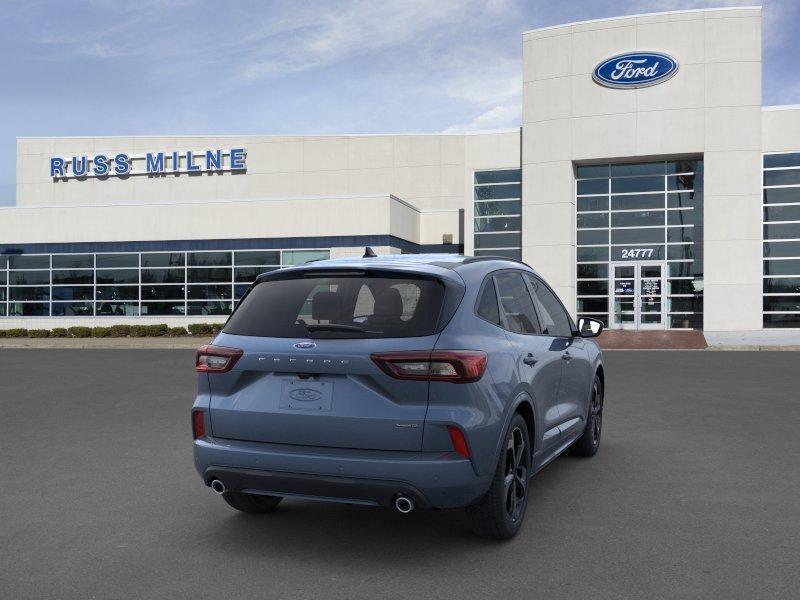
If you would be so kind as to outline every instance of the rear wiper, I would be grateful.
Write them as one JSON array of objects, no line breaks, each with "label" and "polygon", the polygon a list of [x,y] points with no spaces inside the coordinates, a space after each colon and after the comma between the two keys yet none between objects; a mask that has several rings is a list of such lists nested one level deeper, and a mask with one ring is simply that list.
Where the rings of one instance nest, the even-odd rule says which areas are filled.
[{"label": "rear wiper", "polygon": [[375,331],[371,331],[359,326],[340,324],[304,324],[308,332],[325,331],[338,331],[362,333],[382,333]]}]

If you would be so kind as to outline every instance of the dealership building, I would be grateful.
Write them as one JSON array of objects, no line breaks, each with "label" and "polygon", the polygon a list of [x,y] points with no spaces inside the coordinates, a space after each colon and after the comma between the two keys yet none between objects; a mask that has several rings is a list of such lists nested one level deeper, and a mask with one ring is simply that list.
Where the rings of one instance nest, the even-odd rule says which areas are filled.
[{"label": "dealership building", "polygon": [[379,253],[440,252],[506,256],[528,262],[548,280],[574,315],[595,316],[612,328],[753,331],[800,328],[800,106],[762,107],[762,13],[758,7],[685,11],[604,19],[532,30],[523,33],[523,123],[518,129],[457,134],[18,138],[16,206],[0,209],[0,328],[93,325],[121,322],[220,322],[258,273],[321,258],[360,255],[368,245]]}]

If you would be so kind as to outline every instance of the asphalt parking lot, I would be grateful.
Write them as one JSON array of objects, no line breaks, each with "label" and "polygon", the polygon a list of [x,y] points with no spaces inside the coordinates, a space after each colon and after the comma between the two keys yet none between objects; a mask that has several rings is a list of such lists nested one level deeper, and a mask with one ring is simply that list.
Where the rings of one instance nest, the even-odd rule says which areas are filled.
[{"label": "asphalt parking lot", "polygon": [[800,394],[797,383],[800,354],[793,352],[607,352],[606,357],[608,386],[602,447],[595,459],[560,458],[536,476],[524,531],[512,542],[490,542],[474,538],[460,512],[417,511],[405,516],[381,509],[286,500],[273,515],[252,517],[237,513],[202,485],[192,466],[189,417],[194,385],[191,350],[2,350],[0,356],[0,598],[37,598],[423,598],[797,598],[800,594]]}]

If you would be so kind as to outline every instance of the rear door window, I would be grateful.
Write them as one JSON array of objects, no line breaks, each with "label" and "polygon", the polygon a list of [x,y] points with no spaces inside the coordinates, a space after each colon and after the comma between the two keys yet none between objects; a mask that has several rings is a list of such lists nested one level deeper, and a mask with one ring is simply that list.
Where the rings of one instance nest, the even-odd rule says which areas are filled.
[{"label": "rear door window", "polygon": [[325,275],[288,279],[267,280],[255,286],[230,318],[224,329],[225,333],[265,337],[373,338],[426,336],[435,333],[444,298],[445,287],[437,281],[421,277],[376,274],[365,275]]},{"label": "rear door window", "polygon": [[489,276],[486,280],[477,302],[476,311],[477,315],[483,319],[495,325],[501,326],[497,300],[496,290],[493,277]]},{"label": "rear door window", "polygon": [[574,329],[570,318],[561,303],[552,291],[540,280],[534,276],[526,274],[537,298],[540,312],[542,319],[542,332],[547,335],[558,337],[571,337]]},{"label": "rear door window", "polygon": [[541,332],[538,320],[531,297],[520,272],[511,271],[500,273],[494,276],[500,302],[499,307],[501,321],[503,327],[515,333],[526,334],[537,334]]}]

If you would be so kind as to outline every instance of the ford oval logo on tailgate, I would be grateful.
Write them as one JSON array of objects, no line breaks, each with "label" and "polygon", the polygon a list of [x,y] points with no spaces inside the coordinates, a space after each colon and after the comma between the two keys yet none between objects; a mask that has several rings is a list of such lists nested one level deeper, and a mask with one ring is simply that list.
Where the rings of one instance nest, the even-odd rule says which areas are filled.
[{"label": "ford oval logo on tailgate", "polygon": [[678,62],[673,58],[665,54],[650,52],[636,52],[618,55],[608,59],[601,63],[594,69],[593,76],[594,81],[603,86],[613,88],[638,88],[650,86],[663,82],[675,75],[678,69]]},{"label": "ford oval logo on tailgate", "polygon": [[306,402],[312,402],[319,401],[322,397],[322,393],[316,390],[307,388],[300,388],[289,391],[289,397],[294,400]]},{"label": "ford oval logo on tailgate", "polygon": [[311,349],[316,347],[316,344],[312,342],[299,342],[292,345],[297,349]]}]

